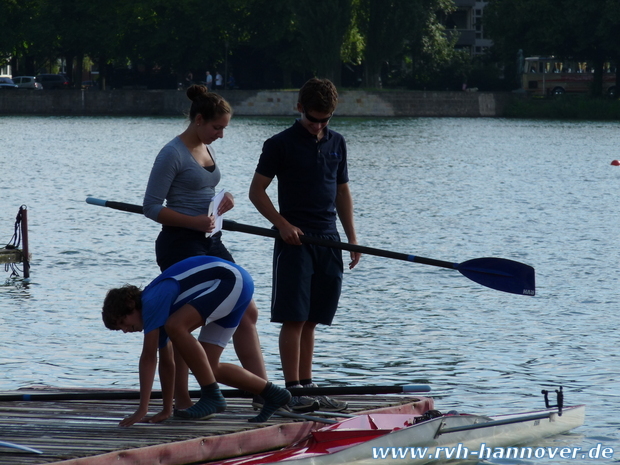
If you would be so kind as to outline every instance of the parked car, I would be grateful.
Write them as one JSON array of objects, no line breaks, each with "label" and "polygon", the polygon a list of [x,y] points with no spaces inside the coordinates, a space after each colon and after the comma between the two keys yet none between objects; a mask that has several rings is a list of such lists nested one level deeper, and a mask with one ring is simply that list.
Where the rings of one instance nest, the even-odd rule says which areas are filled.
[{"label": "parked car", "polygon": [[11,89],[18,89],[18,86],[14,83],[12,79],[7,77],[0,77],[0,90]]},{"label": "parked car", "polygon": [[42,90],[43,88],[42,84],[39,82],[37,77],[33,76],[18,76],[12,78],[16,85],[20,88],[27,89]]},{"label": "parked car", "polygon": [[58,74],[40,74],[36,77],[43,86],[43,90],[68,89],[70,84],[68,80],[64,75]]}]

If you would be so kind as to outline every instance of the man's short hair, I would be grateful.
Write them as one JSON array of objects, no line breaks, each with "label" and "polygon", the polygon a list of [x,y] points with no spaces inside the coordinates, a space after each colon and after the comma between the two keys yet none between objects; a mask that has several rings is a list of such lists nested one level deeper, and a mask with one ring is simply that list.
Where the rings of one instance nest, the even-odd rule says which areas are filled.
[{"label": "man's short hair", "polygon": [[336,87],[330,80],[326,79],[310,78],[301,88],[298,97],[298,101],[305,112],[312,111],[320,113],[333,113],[338,103],[338,95]]}]

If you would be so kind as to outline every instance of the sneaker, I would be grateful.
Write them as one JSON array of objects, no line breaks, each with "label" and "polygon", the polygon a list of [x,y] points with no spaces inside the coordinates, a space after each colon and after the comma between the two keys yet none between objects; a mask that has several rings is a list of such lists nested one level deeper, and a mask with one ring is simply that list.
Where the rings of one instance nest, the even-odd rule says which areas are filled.
[{"label": "sneaker", "polygon": [[261,394],[264,401],[263,407],[258,415],[247,420],[250,422],[255,423],[262,423],[268,421],[271,416],[278,411],[288,403],[292,397],[290,391],[277,386],[270,382],[268,382]]},{"label": "sneaker", "polygon": [[[253,398],[252,402],[252,406],[254,410],[261,410],[263,407],[264,403],[264,399],[259,395],[254,395]],[[282,406],[279,410],[291,411],[288,405]]]},{"label": "sneaker", "polygon": [[[327,412],[341,412],[347,409],[349,403],[337,400],[324,395],[322,396],[317,396],[313,397],[319,404],[319,410]],[[303,388],[311,388],[318,387],[315,383],[311,383],[313,384],[304,385]]]},{"label": "sneaker", "polygon": [[[315,411],[320,409],[320,405],[319,401],[314,398],[305,396],[293,396],[287,405],[289,410],[295,413],[306,413]],[[296,386],[292,386],[292,388],[302,388],[301,384]]]},{"label": "sneaker", "polygon": [[214,413],[203,416],[204,417],[193,418],[187,415],[186,409],[178,409],[174,408],[172,417],[173,419],[177,419],[197,421],[207,420],[213,418],[216,414]]}]

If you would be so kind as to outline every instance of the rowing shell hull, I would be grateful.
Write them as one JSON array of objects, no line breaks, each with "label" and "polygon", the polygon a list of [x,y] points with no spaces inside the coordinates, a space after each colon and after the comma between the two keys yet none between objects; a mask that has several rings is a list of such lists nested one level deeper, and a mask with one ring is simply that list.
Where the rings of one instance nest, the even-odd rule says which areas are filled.
[{"label": "rowing shell hull", "polygon": [[[528,444],[544,438],[567,432],[583,424],[585,416],[585,405],[566,407],[561,416],[553,409],[491,417],[475,415],[448,415],[411,425],[413,416],[409,414],[372,414],[358,416],[318,430],[305,440],[278,451],[270,452],[218,462],[227,465],[248,465],[285,462],[294,465],[323,465],[340,464],[375,465],[440,463],[446,460],[446,448],[455,454],[457,450],[461,450],[460,460],[464,459],[465,447],[468,452],[468,460],[478,460],[478,453],[483,443],[488,453],[492,454],[494,448]],[[427,448],[422,456],[412,457],[411,448]],[[379,448],[384,451],[389,450],[386,456],[381,458],[375,454]],[[391,448],[407,452],[402,455],[392,456]]]}]

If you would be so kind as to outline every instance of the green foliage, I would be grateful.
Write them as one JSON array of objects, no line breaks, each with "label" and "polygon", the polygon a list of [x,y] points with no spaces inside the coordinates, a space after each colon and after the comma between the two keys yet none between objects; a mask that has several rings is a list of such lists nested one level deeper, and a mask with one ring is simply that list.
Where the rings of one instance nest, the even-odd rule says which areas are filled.
[{"label": "green foliage", "polygon": [[364,64],[368,86],[378,86],[380,77],[384,86],[402,85],[406,79],[415,84],[437,82],[440,73],[450,73],[459,82],[468,65],[462,54],[453,51],[454,42],[445,33],[439,19],[455,6],[452,0],[232,0],[205,3],[201,0],[132,0],[108,0],[104,2],[81,2],[77,0],[0,0],[0,60],[12,60],[16,69],[25,63],[35,71],[57,72],[58,59],[64,59],[70,69],[73,61],[80,70],[82,60],[97,64],[102,76],[111,75],[114,70],[141,75],[175,73],[179,79],[191,71],[199,81],[206,71],[231,69],[243,71],[237,80],[244,88],[265,85],[288,86],[316,75],[330,78],[338,84],[343,63],[357,68],[357,74]]},{"label": "green foliage", "polygon": [[341,48],[344,42],[345,35],[349,29],[352,19],[352,0],[297,0],[292,2],[296,29],[301,38],[302,47],[311,61],[313,71],[317,76],[330,79],[339,85],[340,75]]},{"label": "green foliage", "polygon": [[341,51],[341,58],[346,63],[357,65],[361,65],[363,61],[363,56],[366,45],[366,41],[365,37],[360,30],[358,25],[358,21],[355,17],[355,13],[359,10],[354,6],[354,17],[345,35]]},{"label": "green foliage", "polygon": [[[5,63],[18,57],[36,57],[42,60],[51,53],[54,53],[54,46],[49,44],[49,40],[44,33],[48,29],[42,16],[41,0],[0,0],[0,38],[0,62]],[[50,39],[54,42],[54,36]]]},{"label": "green foliage", "polygon": [[517,53],[521,48],[524,56],[549,55],[588,61],[595,67],[593,94],[601,94],[603,62],[612,61],[617,67],[620,58],[620,0],[490,0],[484,12],[484,33],[494,41],[493,57],[472,63],[468,55],[455,49],[456,35],[447,33],[441,19],[456,8],[453,0],[233,0],[205,3],[201,0],[107,0],[103,2],[83,2],[75,0],[0,0],[0,63],[10,62],[15,72],[57,72],[59,59],[79,65],[85,59],[97,64],[103,75],[125,67],[139,74],[158,73],[181,76],[192,70],[198,81],[205,71],[233,69],[242,87],[276,86],[295,87],[313,74],[330,78],[339,84],[344,63],[350,83],[360,78],[363,66],[366,87],[393,86],[434,89],[459,89],[464,81],[482,90],[510,89],[517,87]]},{"label": "green foliage", "polygon": [[445,30],[440,21],[440,17],[455,8],[453,2],[445,0],[357,0],[355,17],[360,33],[365,39],[364,56],[366,83],[366,87],[377,87],[380,81],[399,84],[415,75],[415,72],[408,72],[400,66],[401,63],[418,64],[422,62],[437,63],[440,68],[452,59],[453,45],[445,34]]},{"label": "green foliage", "polygon": [[404,47],[408,28],[415,24],[418,11],[419,2],[410,0],[359,0],[357,17],[359,28],[366,40],[364,54],[364,59],[366,67],[366,86],[378,88],[382,64],[391,61]]},{"label": "green foliage", "polygon": [[[446,34],[445,28],[437,19],[437,14],[429,14],[425,7],[420,11],[427,11],[425,19],[420,22],[419,26],[411,31],[405,50],[405,54],[411,57],[410,67],[403,75],[401,81],[407,88],[414,89],[445,90],[460,90],[467,79],[471,69],[471,59],[467,51],[454,49],[458,38],[457,34]],[[441,0],[434,3],[434,8],[441,8],[441,13],[445,15],[454,9],[454,3]]]}]

